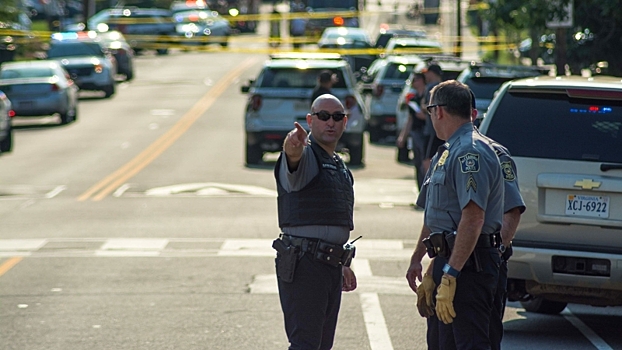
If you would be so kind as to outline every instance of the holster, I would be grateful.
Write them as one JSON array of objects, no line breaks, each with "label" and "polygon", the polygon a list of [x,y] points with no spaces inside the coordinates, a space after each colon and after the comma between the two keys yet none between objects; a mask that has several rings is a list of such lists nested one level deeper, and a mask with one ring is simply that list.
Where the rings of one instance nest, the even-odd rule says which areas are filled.
[{"label": "holster", "polygon": [[320,240],[315,251],[314,258],[329,265],[334,266],[343,265],[349,267],[353,258],[355,254],[355,246],[348,244],[342,247],[342,246],[321,241]]},{"label": "holster", "polygon": [[277,256],[275,260],[276,264],[276,268],[277,276],[280,280],[284,282],[289,283],[293,282],[294,276],[299,254],[298,248],[294,246],[285,244],[282,239],[274,239],[272,246],[277,252]]},{"label": "holster", "polygon": [[428,238],[425,239],[421,242],[426,246],[426,250],[430,258],[434,258],[437,255],[444,258],[449,258],[455,242],[455,234],[452,232],[442,231],[444,232],[434,232],[430,234]]}]

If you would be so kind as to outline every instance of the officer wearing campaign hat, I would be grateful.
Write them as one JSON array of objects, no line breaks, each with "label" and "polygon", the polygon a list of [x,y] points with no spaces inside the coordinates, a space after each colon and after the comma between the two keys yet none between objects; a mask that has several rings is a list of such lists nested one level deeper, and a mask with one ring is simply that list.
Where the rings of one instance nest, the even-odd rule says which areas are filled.
[{"label": "officer wearing campaign hat", "polygon": [[[432,97],[428,106],[434,127],[440,138],[447,139],[435,157],[424,181],[427,191],[421,191],[418,203],[425,207],[424,226],[407,275],[410,286],[419,293],[418,307],[421,314],[428,317],[430,331],[437,322],[438,337],[430,336],[433,332],[428,332],[428,347],[433,348],[483,349],[490,348],[489,323],[493,308],[492,301],[497,288],[500,258],[497,244],[503,213],[503,177],[497,156],[489,141],[479,134],[471,122],[471,95],[467,86],[455,81],[442,82],[432,90]],[[454,243],[447,261],[441,268],[443,272],[434,274],[432,285],[438,285],[436,296],[428,295],[420,296],[415,280],[422,280],[421,259],[426,252],[422,240],[432,232],[439,232]],[[428,274],[421,284],[429,286],[432,279]],[[435,267],[441,266],[437,256],[434,263]],[[432,299],[436,299],[435,307]],[[436,322],[434,314],[439,318]]]}]

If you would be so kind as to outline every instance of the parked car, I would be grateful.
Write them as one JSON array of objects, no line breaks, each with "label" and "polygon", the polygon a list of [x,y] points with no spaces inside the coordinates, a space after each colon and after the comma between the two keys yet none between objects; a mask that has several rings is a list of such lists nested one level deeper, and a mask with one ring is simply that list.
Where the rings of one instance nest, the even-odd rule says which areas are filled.
[{"label": "parked car", "polygon": [[99,12],[87,20],[88,29],[100,32],[106,32],[111,30],[115,30],[123,33],[130,45],[137,53],[145,49],[152,49],[156,50],[157,54],[167,54],[169,48],[174,41],[176,34],[176,25],[172,19],[172,11],[165,9],[128,7],[122,8],[105,9]]},{"label": "parked car", "polygon": [[[340,27],[330,27],[325,29],[318,43],[318,47],[324,51],[329,51],[342,52],[341,56],[349,63],[354,73],[356,79],[359,80],[364,72],[368,69],[377,57],[377,55],[368,51],[373,51],[373,46],[370,38],[368,34],[365,30],[360,28]],[[352,49],[351,53],[347,52]]]},{"label": "parked car", "polygon": [[519,300],[527,311],[545,313],[560,313],[569,302],[597,306],[622,306],[622,197],[622,86],[619,77],[540,76],[506,82],[491,103],[480,128],[483,133],[507,147],[512,154],[517,166],[517,178],[527,207],[512,243],[513,255],[509,262],[508,298],[512,301]]},{"label": "parked car", "polygon": [[403,55],[407,54],[411,55],[416,54],[420,55],[427,54],[442,54],[443,52],[442,44],[438,41],[434,39],[428,38],[404,37],[394,37],[389,40],[385,48],[385,52],[381,56],[396,55]]},{"label": "parked car", "polygon": [[246,163],[250,165],[261,163],[264,153],[280,151],[286,134],[292,129],[296,121],[306,126],[306,116],[310,110],[312,93],[317,83],[319,74],[322,70],[331,70],[339,81],[333,85],[331,91],[343,104],[348,115],[347,128],[338,143],[337,151],[347,151],[350,165],[361,165],[364,157],[364,133],[368,117],[368,113],[363,100],[356,88],[353,73],[348,63],[337,55],[318,55],[303,53],[289,54],[280,54],[265,62],[263,67],[257,78],[241,88],[241,92],[249,94],[245,115],[246,149]]},{"label": "parked car", "polygon": [[125,75],[125,80],[129,81],[133,79],[135,75],[134,62],[135,53],[121,32],[115,31],[109,31],[107,32],[96,33],[95,41],[99,42],[104,49],[109,53],[113,55],[116,61],[117,69],[117,73]]},{"label": "parked car", "polygon": [[115,59],[111,54],[106,52],[99,42],[86,40],[82,38],[78,39],[76,33],[54,33],[47,53],[47,58],[55,60],[61,63],[63,67],[67,70],[71,78],[81,90],[103,91],[106,99],[110,97],[115,93],[116,87],[115,76],[117,72]]},{"label": "parked car", "polygon": [[425,38],[427,35],[425,30],[419,29],[411,29],[395,28],[381,27],[376,38],[374,46],[377,48],[385,48],[388,42],[392,38],[402,37],[421,38]]},{"label": "parked car", "polygon": [[176,24],[176,32],[178,37],[182,39],[178,44],[185,45],[202,45],[217,44],[227,48],[228,40],[231,33],[230,24],[227,20],[220,16],[216,11],[202,10],[187,10],[185,11],[179,11],[173,14],[173,19]]},{"label": "parked car", "polygon": [[56,61],[50,60],[41,60],[37,61],[22,61],[6,63],[0,67],[0,90],[4,92],[12,103],[12,107],[15,116],[29,117],[34,116],[43,116],[56,114],[60,116],[61,124],[66,124],[75,121],[78,116],[78,88],[62,65]]},{"label": "parked car", "polygon": [[425,62],[417,55],[412,55],[408,56],[389,56],[375,61],[368,71],[364,80],[368,80],[363,86],[363,90],[370,113],[368,128],[370,142],[378,142],[383,139],[388,138],[394,141],[397,129],[396,106],[400,95],[404,87],[405,82],[413,70],[417,69],[421,69],[425,66]]},{"label": "parked car", "polygon": [[545,67],[529,66],[523,66],[519,65],[513,66],[492,64],[488,63],[476,63],[474,62],[464,69],[456,79],[457,80],[469,86],[473,92],[476,98],[476,106],[478,110],[478,114],[483,117],[495,93],[501,86],[505,82],[516,79],[528,77],[534,77],[548,74],[549,68]]},{"label": "parked car", "polygon": [[13,133],[12,122],[11,120],[14,115],[11,102],[8,98],[4,92],[0,91],[0,154],[3,153],[11,152],[13,147]]}]

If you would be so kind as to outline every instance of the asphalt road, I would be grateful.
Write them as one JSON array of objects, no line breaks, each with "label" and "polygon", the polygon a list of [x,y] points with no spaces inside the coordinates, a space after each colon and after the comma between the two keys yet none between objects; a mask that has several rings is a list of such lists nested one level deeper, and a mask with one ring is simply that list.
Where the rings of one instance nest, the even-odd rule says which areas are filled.
[{"label": "asphalt road", "polygon": [[[241,83],[255,77],[267,55],[263,52],[235,52],[234,48],[266,48],[260,36],[235,37],[231,52],[172,52],[169,56],[140,55],[134,82],[121,84],[113,99],[102,99],[96,94],[82,94],[77,123],[56,127],[56,118],[16,119],[14,152],[0,156],[0,350],[102,349],[285,349],[287,345],[275,284],[272,241],[278,234],[273,166],[274,158],[267,157],[265,166],[244,167],[243,114],[246,96],[240,93]],[[364,167],[352,169],[356,182],[355,237],[361,235],[354,265],[360,283],[357,291],[344,295],[334,349],[425,349],[425,320],[417,316],[415,298],[404,277],[423,216],[408,205],[415,199],[413,168],[396,162],[393,147],[368,144]],[[619,327],[622,308],[595,308],[571,304],[561,315],[549,316],[525,312],[518,304],[510,304],[506,311],[504,349],[622,349]],[[384,18],[369,19],[368,25],[377,24]]]}]

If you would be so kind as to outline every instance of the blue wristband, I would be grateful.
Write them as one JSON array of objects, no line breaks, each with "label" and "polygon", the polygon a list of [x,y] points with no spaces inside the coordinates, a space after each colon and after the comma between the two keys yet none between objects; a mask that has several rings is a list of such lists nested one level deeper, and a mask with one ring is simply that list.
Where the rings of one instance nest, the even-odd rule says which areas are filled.
[{"label": "blue wristband", "polygon": [[444,265],[443,270],[444,273],[456,278],[460,275],[460,271],[459,271],[455,269],[447,263],[447,264]]}]

